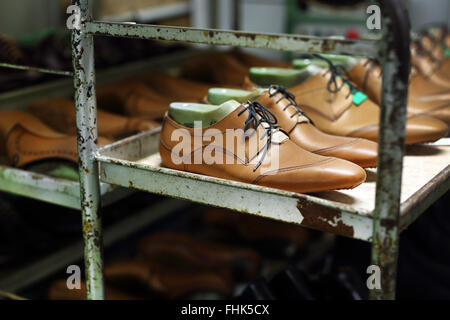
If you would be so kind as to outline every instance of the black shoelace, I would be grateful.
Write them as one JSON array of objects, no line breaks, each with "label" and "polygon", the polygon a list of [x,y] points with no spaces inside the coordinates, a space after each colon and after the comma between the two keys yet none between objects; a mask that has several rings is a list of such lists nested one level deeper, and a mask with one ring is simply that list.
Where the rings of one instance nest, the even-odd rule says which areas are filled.
[{"label": "black shoelace", "polygon": [[[267,135],[267,139],[261,156],[259,161],[252,171],[255,171],[259,168],[263,161],[267,153],[272,141],[274,130],[281,127],[277,124],[278,120],[274,114],[259,102],[255,101],[256,102],[249,103],[243,110],[238,113],[238,117],[246,111],[250,112],[245,122],[244,130],[245,134],[252,125],[254,130],[250,133],[249,137],[253,136],[260,125],[265,129],[265,133],[260,137],[260,140],[263,140]],[[265,127],[263,123],[267,124]]]},{"label": "black shoelace", "polygon": [[432,42],[433,44],[431,49],[429,50],[425,49],[420,40],[416,40],[412,42],[414,42],[417,48],[417,53],[420,55],[424,56],[429,57],[432,62],[436,64],[439,64],[440,62],[438,58],[436,58],[432,52],[432,51],[435,47],[436,44],[433,40]]},{"label": "black shoelace", "polygon": [[274,97],[276,94],[281,93],[282,97],[277,100],[276,103],[280,103],[279,102],[284,99],[287,99],[289,103],[283,108],[283,111],[285,111],[291,106],[295,107],[295,112],[289,117],[292,118],[296,115],[302,116],[307,118],[309,119],[300,109],[296,101],[295,96],[292,92],[288,91],[285,87],[278,85],[272,85],[268,87],[269,98],[270,97]]},{"label": "black shoelace", "polygon": [[[318,54],[312,54],[311,56],[325,61],[328,65],[329,72],[331,72],[330,78],[327,84],[327,88],[329,92],[334,93],[338,92],[345,86],[349,86],[349,92],[346,97],[346,99],[350,97],[353,93],[358,89],[348,81],[344,76],[347,72],[342,65],[336,65],[330,60]],[[338,78],[342,79],[342,85],[338,87]]]},{"label": "black shoelace", "polygon": [[364,91],[366,90],[367,86],[368,79],[370,74],[375,68],[380,66],[380,62],[376,59],[370,58],[368,58],[366,62],[362,65],[365,67],[369,66],[368,67],[366,73],[365,72],[362,88],[363,92]]}]

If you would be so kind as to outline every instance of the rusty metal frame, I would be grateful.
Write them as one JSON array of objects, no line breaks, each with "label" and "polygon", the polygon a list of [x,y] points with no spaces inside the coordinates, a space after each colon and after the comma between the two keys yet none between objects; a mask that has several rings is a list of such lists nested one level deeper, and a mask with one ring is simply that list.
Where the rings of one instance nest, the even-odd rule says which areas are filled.
[{"label": "rusty metal frame", "polygon": [[[96,160],[93,157],[96,147],[95,103],[92,35],[131,37],[145,39],[152,39],[282,50],[293,51],[372,56],[380,58],[383,63],[383,88],[380,121],[380,137],[375,211],[373,216],[372,261],[381,268],[382,290],[371,291],[371,298],[393,299],[395,295],[395,280],[398,249],[401,181],[406,115],[406,100],[408,87],[409,65],[409,23],[405,8],[401,0],[379,0],[383,11],[384,37],[380,42],[308,37],[292,35],[249,33],[233,31],[213,30],[119,23],[98,22],[90,20],[87,0],[75,0],[74,4],[81,6],[81,30],[73,31],[74,62],[76,95],[77,119],[79,134],[80,175],[85,241],[85,257],[87,268],[88,298],[103,298],[100,219],[97,215],[99,202]],[[104,159],[105,165],[111,169],[128,170],[129,175],[140,170],[131,163],[109,163]],[[140,187],[134,185],[139,175],[135,175],[128,183],[128,187]],[[165,175],[154,176],[153,183],[161,182]],[[124,177],[113,182],[124,186]],[[168,179],[162,183],[169,185],[172,182]],[[202,202],[209,203],[207,198]]]},{"label": "rusty metal frame", "polygon": [[100,209],[100,189],[97,163],[94,156],[98,148],[97,113],[95,86],[94,51],[93,37],[83,30],[86,22],[92,20],[88,0],[76,0],[72,3],[80,8],[81,28],[72,30],[72,48],[74,76],[77,135],[77,142],[79,162],[80,191],[82,220],[82,226],[84,241],[84,255],[86,275],[87,299],[104,299],[105,295],[104,288],[103,259],[103,242]]},{"label": "rusty metal frame", "polygon": [[380,1],[383,19],[383,39],[380,43],[379,57],[383,65],[382,91],[378,157],[377,164],[376,195],[374,217],[374,223],[372,247],[372,264],[380,267],[381,275],[381,290],[370,290],[370,298],[375,299],[395,299],[395,292],[399,238],[400,198],[401,192],[402,170],[405,142],[406,111],[410,69],[410,28],[408,16],[404,2],[395,0]]},{"label": "rusty metal frame", "polygon": [[[404,151],[404,141],[409,68],[409,23],[405,7],[401,0],[378,0],[382,10],[384,33],[382,41],[361,41],[276,34],[247,33],[234,31],[214,30],[92,21],[89,11],[88,0],[72,0],[81,9],[81,29],[72,31],[73,58],[79,162],[81,209],[82,213],[88,299],[104,299],[103,279],[102,232],[100,214],[100,186],[97,160],[101,163],[106,172],[114,174],[106,176],[101,172],[102,179],[123,186],[157,192],[151,184],[140,185],[139,173],[151,177],[148,168],[124,161],[117,161],[97,152],[97,135],[93,35],[117,36],[210,44],[272,49],[310,53],[326,53],[367,56],[380,58],[383,63],[383,81],[380,123],[378,168],[375,209],[371,216],[354,223],[355,227],[373,228],[363,235],[340,230],[336,227],[346,219],[355,216],[362,217],[350,209],[337,211],[328,204],[321,203],[305,195],[295,197],[295,204],[291,196],[282,192],[268,193],[279,203],[286,201],[288,210],[301,207],[303,211],[318,212],[319,216],[328,217],[319,229],[372,242],[372,262],[381,268],[382,290],[371,290],[371,299],[393,299],[395,295],[395,285],[399,232],[420,215],[427,207],[450,187],[448,167],[437,177],[401,206],[400,201],[402,162]],[[244,193],[248,199],[257,199],[259,190],[256,186],[241,187],[233,183],[212,178],[209,182],[203,176],[198,186],[202,188],[221,185],[226,191]],[[174,174],[161,170],[152,173],[151,181],[155,184],[162,182],[166,190],[163,194],[177,196],[170,188],[183,188],[183,185],[171,185],[173,180],[166,178]],[[255,206],[247,210],[240,205],[222,203],[227,207],[280,219],[262,206]],[[187,173],[176,175],[185,186],[196,179]],[[197,193],[186,190],[186,196],[195,201],[208,204],[211,200],[192,197]],[[284,221],[310,226],[306,221],[292,217]],[[123,172],[131,175],[131,179],[121,177]],[[419,206],[412,208],[418,200],[423,200]],[[399,215],[409,211],[415,213],[411,215]]]}]

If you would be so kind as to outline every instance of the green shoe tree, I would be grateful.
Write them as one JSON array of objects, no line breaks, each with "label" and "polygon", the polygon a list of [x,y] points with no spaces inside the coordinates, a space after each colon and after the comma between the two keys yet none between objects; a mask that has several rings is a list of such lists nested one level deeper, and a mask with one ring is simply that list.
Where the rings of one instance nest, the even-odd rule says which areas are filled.
[{"label": "green shoe tree", "polygon": [[208,92],[208,102],[215,105],[219,105],[224,103],[230,100],[234,100],[240,103],[244,103],[248,101],[253,101],[257,99],[261,95],[263,90],[259,89],[252,91],[242,90],[238,89],[220,88],[211,88]]},{"label": "green shoe tree", "polygon": [[78,171],[75,165],[64,160],[59,161],[57,160],[47,160],[30,165],[27,169],[31,171],[43,174],[54,177],[74,181],[79,181]]},{"label": "green shoe tree", "polygon": [[[321,54],[322,57],[326,58],[336,65],[343,65],[345,68],[349,69],[357,63],[362,58],[341,55]],[[292,62],[292,67],[295,69],[303,69],[311,65],[314,65],[319,67],[324,68],[328,67],[328,63],[322,59],[314,58],[309,59],[294,59]]]},{"label": "green shoe tree", "polygon": [[200,121],[203,128],[208,127],[224,118],[242,104],[234,100],[230,100],[219,105],[192,103],[180,103],[178,102],[170,104],[168,114],[173,120],[182,125],[188,127],[193,128],[196,121]]},{"label": "green shoe tree", "polygon": [[308,77],[309,77],[309,73],[305,70],[290,69],[284,68],[276,68],[256,67],[252,67],[249,72],[249,76],[250,80],[260,86],[279,85],[290,88],[300,83]]}]

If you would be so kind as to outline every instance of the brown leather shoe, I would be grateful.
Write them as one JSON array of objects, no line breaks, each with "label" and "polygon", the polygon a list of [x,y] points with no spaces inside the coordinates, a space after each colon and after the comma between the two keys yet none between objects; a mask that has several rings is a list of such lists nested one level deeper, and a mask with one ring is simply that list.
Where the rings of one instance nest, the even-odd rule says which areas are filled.
[{"label": "brown leather shoe", "polygon": [[364,168],[376,167],[377,157],[377,143],[365,139],[345,137],[327,134],[319,130],[305,114],[301,111],[302,107],[298,105],[294,95],[283,87],[276,85],[272,85],[257,99],[275,115],[281,128],[286,132],[294,143],[306,150],[321,155],[339,158],[353,162]]},{"label": "brown leather shoe", "polygon": [[195,102],[199,102],[207,93],[210,85],[203,83],[182,78],[163,73],[150,73],[148,74],[139,75],[132,78],[133,81],[138,81],[148,86],[154,91],[170,100],[170,102],[176,101]]},{"label": "brown leather shoe", "polygon": [[251,249],[243,247],[234,247],[198,240],[192,237],[178,233],[158,233],[153,235],[147,236],[141,240],[138,249],[138,255],[146,260],[159,261],[160,259],[169,260],[178,265],[188,265],[192,268],[220,270],[225,269],[237,279],[246,281],[251,280],[258,276],[261,264],[261,259],[259,255]]},{"label": "brown leather shoe", "polygon": [[411,63],[423,77],[435,84],[446,89],[450,89],[450,77],[448,74],[448,70],[442,69],[442,64],[433,54],[429,52],[425,49],[420,41],[416,41],[411,43]]},{"label": "brown leather shoe", "polygon": [[190,79],[216,85],[231,87],[238,87],[242,86],[244,77],[248,75],[248,66],[240,62],[229,53],[217,52],[213,52],[193,57],[184,62],[182,66],[182,76]]},{"label": "brown leather shoe", "polygon": [[[253,184],[303,193],[337,189],[346,189],[353,188],[362,183],[366,177],[365,171],[360,167],[345,160],[317,155],[309,152],[296,145],[284,134],[273,127],[276,121],[267,109],[258,102],[241,105],[221,120],[202,130],[202,136],[206,134],[211,140],[211,134],[215,136],[215,141],[222,141],[223,145],[227,146],[227,136],[233,140],[228,142],[233,147],[214,147],[212,151],[208,141],[201,141],[202,147],[194,150],[194,129],[183,126],[166,116],[163,123],[160,142],[160,153],[163,165],[170,168]],[[176,129],[181,139],[174,141],[170,138]]]},{"label": "brown leather shoe", "polygon": [[260,242],[273,241],[278,242],[281,240],[287,243],[293,243],[297,249],[306,247],[310,242],[314,231],[299,226],[270,219],[266,219],[258,216],[241,213],[237,213],[227,209],[215,208],[209,208],[203,215],[203,222],[209,226],[214,226],[227,229],[238,235],[238,237],[252,242]]},{"label": "brown leather shoe", "polygon": [[[70,135],[76,135],[76,122],[74,101],[62,98],[55,98],[40,100],[30,105],[27,110],[46,124],[60,132]],[[126,117],[100,110],[97,111],[98,127],[98,134],[103,137],[116,138],[121,137],[142,131],[150,130],[161,125],[155,121]]]},{"label": "brown leather shoe", "polygon": [[[334,73],[329,69],[325,69],[306,81],[295,87],[290,89],[301,103],[303,110],[319,129],[330,134],[344,136],[364,138],[374,141],[378,141],[379,121],[379,106],[369,99],[366,99],[358,105],[353,104],[353,95],[351,89],[339,77],[331,75]],[[406,127],[406,144],[429,142],[437,140],[443,137],[447,134],[448,128],[445,123],[437,119],[423,115],[408,116]],[[335,88],[338,88],[335,93]]]},{"label": "brown leather shoe", "polygon": [[[24,112],[16,111],[0,111],[0,155],[6,155],[11,165],[18,167],[22,167],[32,162],[40,160],[53,158],[69,160],[75,163],[78,163],[77,148],[77,140],[75,136],[69,136],[55,131],[47,126],[38,119],[32,115]],[[111,142],[104,138],[99,138],[99,145],[105,145]]]},{"label": "brown leather shoe", "polygon": [[450,81],[450,59],[446,58],[445,52],[440,43],[434,39],[431,35],[425,34],[420,39],[420,44],[428,53],[428,54],[437,66],[442,72],[443,76]]},{"label": "brown leather shoe", "polygon": [[[86,300],[87,295],[87,291],[85,282],[80,283],[80,289],[68,289],[66,279],[61,279],[63,280],[58,280],[52,283],[48,291],[48,300]],[[120,290],[110,286],[106,285],[105,288],[105,300],[137,300],[138,298],[123,292]]]},{"label": "brown leather shoe", "polygon": [[105,277],[107,281],[116,287],[132,286],[142,289],[146,289],[151,293],[166,297],[172,299],[183,298],[190,294],[200,292],[213,292],[227,296],[231,296],[233,291],[233,282],[228,274],[222,270],[201,270],[197,268],[184,265],[182,266],[162,261],[155,261],[140,259],[131,259],[110,264],[105,267]]},{"label": "brown leather shoe", "polygon": [[233,50],[230,52],[233,57],[248,68],[253,67],[269,67],[284,68],[288,68],[290,67],[290,63],[283,62],[279,61],[275,61],[259,57],[259,56],[247,53],[247,52],[240,50]]},{"label": "brown leather shoe", "polygon": [[450,48],[450,34],[447,27],[445,26],[440,26],[438,29],[433,32],[428,33],[435,38],[433,39],[442,45],[447,48]]},{"label": "brown leather shoe", "polygon": [[[407,106],[408,115],[428,115],[439,119],[450,125],[450,90],[439,86],[430,82],[417,72],[411,72],[408,96],[408,108]],[[381,104],[381,90],[382,76],[381,67],[374,61],[367,59],[361,59],[347,74],[348,78],[353,82],[377,104]]]},{"label": "brown leather shoe", "polygon": [[102,86],[97,89],[97,98],[98,104],[101,109],[123,114],[130,116],[148,120],[161,119],[167,110],[169,105],[172,100],[156,92],[144,84],[131,79],[121,82]]}]

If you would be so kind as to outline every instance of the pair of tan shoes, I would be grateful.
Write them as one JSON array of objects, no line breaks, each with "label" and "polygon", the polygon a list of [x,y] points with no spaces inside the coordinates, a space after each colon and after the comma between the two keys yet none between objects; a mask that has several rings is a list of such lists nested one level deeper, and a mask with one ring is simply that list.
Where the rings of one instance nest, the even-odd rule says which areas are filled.
[{"label": "pair of tan shoes", "polygon": [[[352,188],[365,181],[366,173],[357,163],[366,167],[376,167],[377,144],[364,139],[332,136],[319,131],[299,109],[295,101],[283,87],[272,86],[255,102],[243,103],[221,120],[205,128],[189,128],[178,123],[168,115],[164,118],[160,141],[160,153],[163,165],[170,168],[269,187],[277,188],[300,193]],[[196,145],[196,139],[201,139],[200,143]],[[234,135],[229,135],[230,129]]]},{"label": "pair of tan shoes", "polygon": [[[378,142],[381,92],[381,71],[378,66],[369,65],[366,60],[362,60],[347,73],[349,79],[369,97],[355,102],[355,89],[350,82],[345,82],[328,67],[306,81],[290,89],[301,103],[302,110],[311,118],[318,128],[327,133],[343,136],[363,138]],[[445,119],[449,109],[443,108],[433,109],[431,105],[426,103],[419,103],[416,99],[409,97],[408,115],[406,125],[405,140],[406,144],[422,143],[435,141],[445,136],[449,130],[447,124],[433,116],[442,111],[439,116]],[[368,80],[364,79],[368,74]],[[412,88],[409,92],[415,92]]]}]

